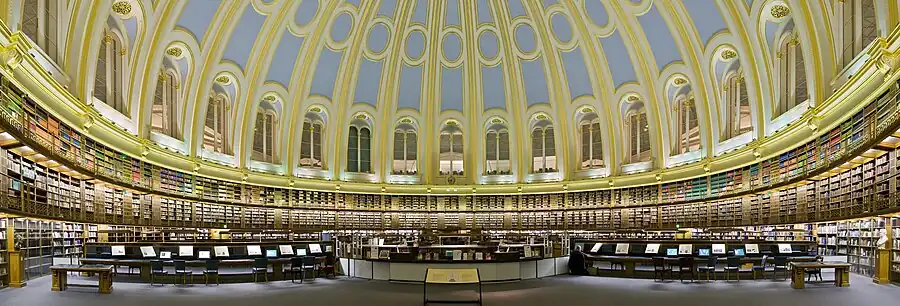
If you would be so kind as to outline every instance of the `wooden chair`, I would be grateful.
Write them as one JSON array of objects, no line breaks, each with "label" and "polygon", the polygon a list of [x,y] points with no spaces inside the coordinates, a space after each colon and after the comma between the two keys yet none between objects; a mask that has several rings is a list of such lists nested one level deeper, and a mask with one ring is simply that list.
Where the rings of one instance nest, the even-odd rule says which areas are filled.
[{"label": "wooden chair", "polygon": [[661,257],[654,257],[652,262],[654,267],[654,280],[658,280],[665,281],[666,274],[670,274],[671,270],[666,268],[665,258]]},{"label": "wooden chair", "polygon": [[[150,283],[152,287],[156,281],[156,277],[161,276],[167,276],[168,272],[164,270],[163,262],[158,260],[154,260],[150,262],[151,268]],[[163,285],[165,284],[161,283],[159,284],[165,286]]]},{"label": "wooden chair", "polygon": [[306,271],[312,271],[315,279],[316,266],[317,268],[317,262],[316,257],[312,256],[304,256],[306,257],[302,257],[302,267],[301,284],[306,278]]},{"label": "wooden chair", "polygon": [[[297,273],[302,273],[303,271],[303,258],[305,257],[293,257],[290,261],[290,267],[283,272],[288,273],[290,273],[292,278],[292,283],[295,283]],[[303,280],[301,276],[301,278],[301,284]]]},{"label": "wooden chair", "polygon": [[333,276],[331,277],[336,277],[335,270],[335,263],[333,255],[329,255],[324,258],[325,259],[324,263],[319,266],[319,271],[325,275],[326,278],[329,275]]},{"label": "wooden chair", "polygon": [[219,285],[219,260],[207,260],[206,263],[205,269],[203,272],[205,279],[205,284],[209,286],[209,277],[214,275],[216,280],[216,285]]},{"label": "wooden chair", "polygon": [[261,273],[263,275],[266,282],[268,282],[268,258],[256,258],[251,268],[251,272],[254,277],[254,282],[258,282],[258,277]]},{"label": "wooden chair", "polygon": [[699,272],[705,272],[706,274],[706,280],[710,282],[710,274],[711,272],[713,276],[713,280],[716,280],[715,274],[718,261],[718,258],[715,256],[710,256],[707,261],[706,265],[704,266],[699,266],[698,269]]},{"label": "wooden chair", "polygon": [[189,276],[191,280],[191,284],[193,284],[193,271],[187,268],[185,260],[174,260],[175,269],[176,283],[180,277],[182,284],[186,285],[188,276]]},{"label": "wooden chair", "polygon": [[726,277],[726,281],[730,281],[730,275],[732,272],[736,274],[736,279],[739,283],[740,279],[740,272],[741,258],[734,256],[727,258],[727,264],[725,268]]},{"label": "wooden chair", "polygon": [[783,256],[778,256],[776,257],[775,257],[773,266],[774,270],[774,275],[773,279],[777,280],[778,278],[778,272],[782,270],[782,274],[786,280],[789,277],[788,272],[788,258]]},{"label": "wooden chair", "polygon": [[679,263],[678,272],[680,281],[683,283],[684,279],[683,275],[686,273],[690,275],[692,283],[696,278],[696,273],[695,266],[696,262],[694,257],[679,257]]},{"label": "wooden chair", "polygon": [[763,255],[760,265],[755,265],[752,267],[753,277],[755,281],[757,278],[757,272],[760,272],[763,277],[763,279],[766,279],[766,272],[768,255]]}]

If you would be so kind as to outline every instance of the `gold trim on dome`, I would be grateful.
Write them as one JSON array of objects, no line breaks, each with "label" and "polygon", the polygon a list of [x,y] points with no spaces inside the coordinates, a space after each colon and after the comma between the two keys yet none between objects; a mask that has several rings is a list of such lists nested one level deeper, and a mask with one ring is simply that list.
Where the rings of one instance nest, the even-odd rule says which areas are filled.
[{"label": "gold trim on dome", "polygon": [[104,36],[103,41],[106,44],[111,44],[113,42],[113,38],[112,35],[108,34]]},{"label": "gold trim on dome", "polygon": [[721,58],[724,60],[729,60],[737,57],[737,52],[733,50],[729,49],[725,49],[727,50],[723,50],[721,54]]},{"label": "gold trim on dome", "polygon": [[498,118],[495,118],[491,120],[491,123],[494,124],[502,124],[503,122],[503,120]]},{"label": "gold trim on dome", "polygon": [[595,111],[590,107],[585,107],[583,108],[582,108],[581,112],[584,113],[592,113]]},{"label": "gold trim on dome", "polygon": [[627,97],[627,101],[630,102],[635,102],[640,100],[641,99],[637,96],[635,95],[631,95]]},{"label": "gold trim on dome", "polygon": [[116,13],[120,15],[128,15],[132,10],[132,4],[127,1],[119,1],[112,4],[112,10]]},{"label": "gold trim on dome", "polygon": [[215,80],[216,82],[224,84],[229,82],[230,80],[228,76],[223,75],[218,77]]},{"label": "gold trim on dome", "polygon": [[403,118],[400,122],[404,124],[411,124],[412,122],[413,121],[409,118]]},{"label": "gold trim on dome", "polygon": [[273,95],[266,95],[265,97],[264,95],[264,100],[270,102],[274,102],[277,98]]},{"label": "gold trim on dome", "polygon": [[166,54],[175,57],[180,57],[183,53],[182,49],[180,48],[174,47],[166,50]]},{"label": "gold trim on dome", "polygon": [[318,113],[320,113],[322,111],[321,108],[317,107],[312,107],[314,108],[310,108],[309,112]]},{"label": "gold trim on dome", "polygon": [[539,114],[535,116],[535,119],[540,120],[547,120],[549,117],[547,115],[543,114]]},{"label": "gold trim on dome", "polygon": [[770,8],[770,13],[774,18],[779,19],[783,18],[789,15],[790,13],[790,9],[785,5],[775,5]]},{"label": "gold trim on dome", "polygon": [[364,120],[368,119],[368,116],[365,114],[358,114],[356,117],[356,119]]}]

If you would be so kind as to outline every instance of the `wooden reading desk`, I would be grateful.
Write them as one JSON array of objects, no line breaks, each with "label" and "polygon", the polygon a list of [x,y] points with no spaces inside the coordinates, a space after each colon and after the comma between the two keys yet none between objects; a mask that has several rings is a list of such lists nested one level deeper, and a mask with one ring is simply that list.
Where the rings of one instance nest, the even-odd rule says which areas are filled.
[{"label": "wooden reading desk", "polygon": [[847,263],[834,263],[812,262],[791,262],[793,276],[792,277],[792,288],[797,289],[801,289],[805,288],[805,272],[809,269],[824,269],[831,268],[835,269],[835,279],[834,284],[838,287],[849,287],[849,282],[850,276],[849,274],[851,265]]},{"label": "wooden reading desk", "polygon": [[[52,275],[52,282],[51,291],[65,291],[68,286],[89,287],[98,287],[101,294],[110,294],[112,291],[112,279],[111,274],[113,269],[113,265],[73,265],[66,264],[62,265],[55,265],[50,267]],[[99,285],[72,284],[67,284],[67,276],[69,272],[97,273],[99,277]]]}]

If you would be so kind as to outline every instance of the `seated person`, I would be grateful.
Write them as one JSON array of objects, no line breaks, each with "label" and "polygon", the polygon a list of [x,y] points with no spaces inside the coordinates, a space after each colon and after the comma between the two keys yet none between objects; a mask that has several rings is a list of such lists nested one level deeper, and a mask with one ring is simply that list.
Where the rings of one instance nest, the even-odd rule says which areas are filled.
[{"label": "seated person", "polygon": [[[806,271],[807,277],[807,281],[810,281],[814,276],[817,280],[821,281],[823,280],[822,278],[822,274],[821,269],[807,269]],[[822,261],[823,263],[824,258],[823,256],[816,256],[816,261],[821,263]]]},{"label": "seated person", "polygon": [[586,260],[585,255],[582,251],[580,244],[570,253],[568,264],[570,274],[575,275],[588,275],[588,272],[586,268]]}]

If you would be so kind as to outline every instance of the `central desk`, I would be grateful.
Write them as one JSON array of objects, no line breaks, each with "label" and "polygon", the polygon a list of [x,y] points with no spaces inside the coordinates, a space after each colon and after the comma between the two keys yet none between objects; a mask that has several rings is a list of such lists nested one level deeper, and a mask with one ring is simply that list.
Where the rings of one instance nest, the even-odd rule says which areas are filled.
[{"label": "central desk", "polygon": [[[110,294],[112,291],[112,279],[111,275],[113,267],[112,265],[98,265],[55,265],[50,267],[52,278],[52,282],[51,291],[65,291],[68,286],[89,287],[98,287],[101,294]],[[97,274],[99,278],[99,283],[97,286],[80,284],[68,284],[68,279],[67,277],[69,272],[80,272],[92,274]]]},{"label": "central desk", "polygon": [[810,269],[827,269],[831,268],[835,270],[835,279],[834,283],[836,287],[849,287],[850,271],[851,264],[845,263],[833,263],[811,262],[796,263],[792,262],[791,265],[793,269],[792,275],[792,288],[797,289],[805,289],[805,272]]}]

